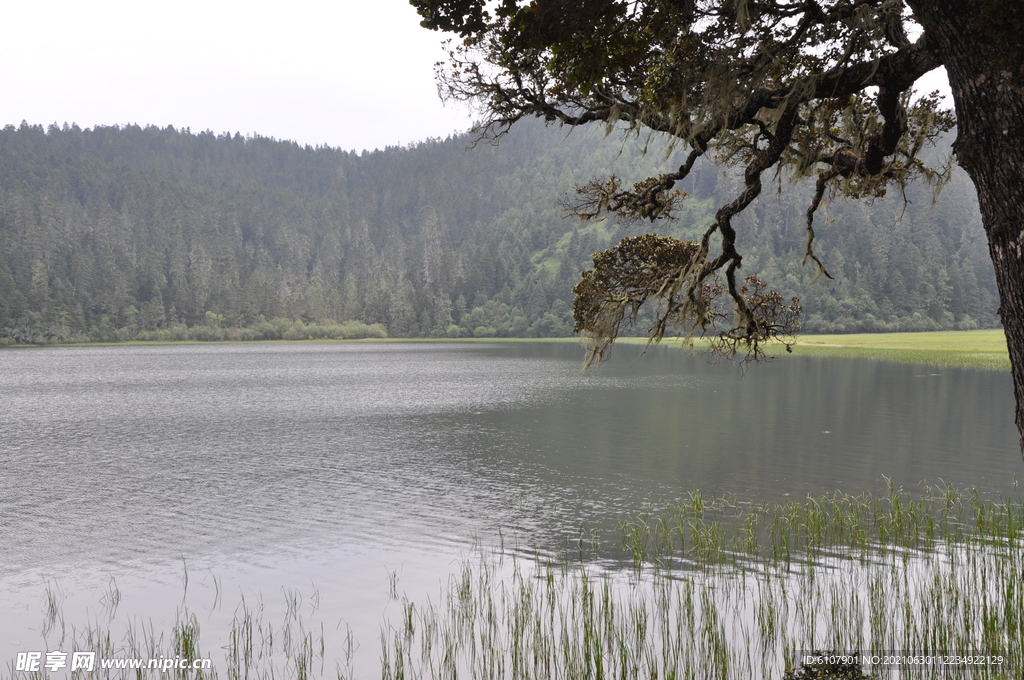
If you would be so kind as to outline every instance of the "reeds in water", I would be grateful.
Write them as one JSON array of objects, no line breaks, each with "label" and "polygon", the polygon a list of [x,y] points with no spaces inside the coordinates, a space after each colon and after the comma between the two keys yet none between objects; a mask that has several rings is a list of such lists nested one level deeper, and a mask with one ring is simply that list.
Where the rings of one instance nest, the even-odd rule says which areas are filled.
[{"label": "reeds in water", "polygon": [[[270,620],[261,598],[252,603],[243,596],[232,617],[226,645],[219,649],[209,649],[200,644],[200,616],[185,605],[179,607],[169,634],[157,631],[150,620],[132,619],[119,628],[114,626],[114,614],[122,595],[112,579],[101,600],[104,616],[79,627],[64,626],[61,605],[65,595],[56,582],[46,581],[42,642],[47,650],[95,652],[97,661],[92,671],[62,669],[50,674],[45,668],[30,673],[18,671],[11,662],[0,678],[35,680],[53,678],[138,680],[152,678],[188,680],[212,680],[223,676],[231,680],[308,680],[327,677],[352,678],[352,660],[355,642],[349,629],[338,647],[341,655],[337,668],[325,669],[325,633],[323,625],[311,626],[299,611],[305,608],[315,612],[319,605],[317,592],[307,601],[295,590],[283,588],[285,607],[283,620]],[[194,660],[210,658],[214,665],[210,668],[170,668],[102,668],[99,659]],[[217,579],[215,608],[222,599]]]},{"label": "reeds in water", "polygon": [[[911,495],[891,486],[884,495],[834,493],[780,504],[749,504],[732,497],[705,497],[696,491],[666,512],[633,518],[623,524],[621,544],[601,547],[593,534],[582,533],[566,557],[475,547],[436,596],[416,601],[400,594],[395,573],[386,585],[399,606],[381,627],[379,667],[362,676],[386,679],[614,679],[887,678],[1019,678],[1024,676],[1024,505],[1018,500],[989,500],[977,492],[937,486]],[[50,647],[100,652],[100,657],[216,657],[214,669],[198,672],[99,671],[88,678],[354,678],[356,635],[349,627],[327,630],[299,614],[319,607],[319,598],[285,589],[284,618],[269,616],[261,600],[240,600],[222,649],[201,646],[199,617],[182,604],[172,630],[165,634],[143,621],[130,622],[124,634],[112,634],[111,622],[122,598],[113,580],[102,597],[103,617],[82,628],[64,625],[62,592],[56,583],[47,583],[42,632]],[[868,656],[844,665],[835,660],[854,653]],[[831,655],[834,664],[807,663]],[[28,678],[11,667],[6,677]],[[333,669],[324,659],[340,659]]]},{"label": "reeds in water", "polygon": [[404,602],[403,624],[389,626],[382,637],[383,678],[758,678],[811,677],[803,666],[808,656],[863,656],[834,677],[1017,678],[1024,672],[1024,559],[1021,540],[1024,511],[1019,501],[989,501],[976,492],[934,487],[915,497],[891,487],[885,496],[835,494],[784,504],[745,506],[728,497],[707,499],[695,492],[667,515],[632,519],[622,527],[628,568],[607,559],[568,561],[511,555],[479,555],[441,592],[437,604]]}]

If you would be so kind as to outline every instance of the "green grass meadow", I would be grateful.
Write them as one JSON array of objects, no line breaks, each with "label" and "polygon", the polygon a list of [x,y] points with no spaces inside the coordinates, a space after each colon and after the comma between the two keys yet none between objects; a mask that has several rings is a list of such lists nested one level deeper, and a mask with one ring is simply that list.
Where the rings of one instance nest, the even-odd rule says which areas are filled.
[{"label": "green grass meadow", "polygon": [[[994,370],[1009,370],[1010,366],[1004,333],[1000,328],[985,330],[831,335],[798,335],[792,350],[792,355],[858,358],[940,366]],[[620,338],[616,344],[641,345],[647,342],[647,338]],[[787,355],[780,344],[776,352],[768,351],[776,357]],[[697,352],[701,349],[701,340],[696,340],[693,347]],[[662,344],[669,347],[678,342],[666,339]]]},{"label": "green grass meadow", "polygon": [[977,368],[995,370],[1008,370],[1010,365],[1005,336],[1001,329],[984,330],[870,334],[832,335],[801,335],[792,351],[797,355],[859,357],[907,363],[923,363],[954,367]]}]

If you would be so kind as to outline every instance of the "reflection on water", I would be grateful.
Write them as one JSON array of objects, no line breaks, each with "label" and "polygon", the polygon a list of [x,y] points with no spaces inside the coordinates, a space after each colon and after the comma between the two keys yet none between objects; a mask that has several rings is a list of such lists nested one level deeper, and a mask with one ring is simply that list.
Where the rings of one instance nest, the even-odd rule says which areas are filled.
[{"label": "reflection on water", "polygon": [[0,566],[0,606],[20,613],[0,634],[38,623],[35,611],[43,573],[88,590],[105,585],[110,572],[138,585],[139,592],[181,590],[182,559],[191,568],[218,567],[237,588],[317,585],[339,609],[360,609],[366,585],[400,564],[405,574],[426,573],[432,583],[474,536],[492,541],[499,531],[527,545],[556,546],[582,527],[614,528],[624,515],[679,498],[693,488],[757,499],[879,487],[883,474],[910,488],[925,480],[1006,492],[1020,466],[1009,374],[847,360],[788,357],[744,371],[662,348],[633,363],[636,349],[619,348],[612,364],[580,376],[578,346],[556,343],[394,344],[276,344],[32,349],[0,352],[0,466],[3,549]]}]

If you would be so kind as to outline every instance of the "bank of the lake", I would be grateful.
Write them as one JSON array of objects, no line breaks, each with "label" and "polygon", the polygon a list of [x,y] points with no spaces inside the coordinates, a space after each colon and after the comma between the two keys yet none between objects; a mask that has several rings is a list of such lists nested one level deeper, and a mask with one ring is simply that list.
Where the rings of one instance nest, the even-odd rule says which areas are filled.
[{"label": "bank of the lake", "polygon": [[909,363],[930,364],[948,367],[972,368],[994,370],[1008,370],[1010,365],[1004,332],[1000,329],[904,333],[801,336],[793,352],[799,355],[862,358]]},{"label": "bank of the lake", "polygon": [[[799,335],[791,353],[798,356],[857,358],[913,364],[927,364],[945,367],[1008,371],[1010,364],[1003,329],[986,329],[984,330],[891,333],[876,333],[821,335]],[[621,338],[616,342],[627,345],[644,345],[647,338]],[[768,353],[778,356],[786,356],[780,344],[777,351]],[[701,343],[698,339],[694,344],[695,350],[701,350]],[[666,340],[662,344],[669,346],[678,341]]]},{"label": "bank of the lake", "polygon": [[[831,335],[799,335],[792,354],[802,356],[859,358],[894,362],[989,370],[1008,370],[1010,366],[1004,333],[1000,328],[983,330],[892,333],[835,334]],[[372,337],[347,339],[334,338],[234,340],[248,342],[424,342],[435,343],[526,342],[579,343],[578,338],[405,338]],[[55,345],[62,347],[80,347],[118,345],[204,344],[211,342],[229,342],[233,340],[188,340],[137,340],[115,343],[83,343]],[[617,340],[617,344],[633,346],[647,344],[647,337],[626,337]],[[662,344],[669,347],[681,341],[667,338]],[[698,340],[693,344],[696,351],[700,350],[702,341]],[[786,356],[780,345],[776,356]],[[10,348],[36,346],[32,345],[9,345]]]}]

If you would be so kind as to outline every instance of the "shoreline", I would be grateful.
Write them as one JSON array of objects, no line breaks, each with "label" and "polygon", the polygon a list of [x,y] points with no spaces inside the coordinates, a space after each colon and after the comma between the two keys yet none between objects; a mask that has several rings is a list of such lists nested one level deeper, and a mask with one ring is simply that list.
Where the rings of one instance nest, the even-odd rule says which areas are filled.
[{"label": "shoreline", "polygon": [[[792,349],[792,356],[807,356],[867,359],[909,364],[924,364],[942,367],[1005,371],[1011,368],[1004,334],[1001,328],[964,331],[940,331],[864,334],[798,335]],[[769,354],[775,358],[783,358],[788,355],[779,343],[773,343],[777,347],[768,349]],[[621,338],[615,342],[630,345],[647,343],[647,338]],[[701,344],[699,339],[694,341],[694,351],[699,353]],[[673,340],[665,340],[662,344],[671,345]]]},{"label": "shoreline", "polygon": [[[1009,370],[1010,364],[1002,329],[981,330],[832,335],[799,335],[792,351],[793,356],[813,356],[869,359],[894,362],[1001,371]],[[538,342],[579,343],[579,337],[559,338],[375,338],[353,339],[269,340],[239,341],[249,343],[285,343],[290,342],[313,343],[413,343],[432,342],[451,343]],[[80,343],[45,345],[0,345],[0,349],[51,347],[147,346],[193,344],[216,344],[234,342],[229,340],[215,341],[182,340],[178,341],[143,341]],[[617,345],[641,345],[648,341],[643,337],[626,337],[616,340]],[[680,340],[666,339],[660,345],[679,347]],[[780,346],[776,358],[787,356]],[[699,351],[701,340],[695,341],[694,351]]]}]

